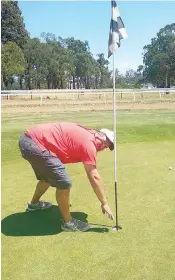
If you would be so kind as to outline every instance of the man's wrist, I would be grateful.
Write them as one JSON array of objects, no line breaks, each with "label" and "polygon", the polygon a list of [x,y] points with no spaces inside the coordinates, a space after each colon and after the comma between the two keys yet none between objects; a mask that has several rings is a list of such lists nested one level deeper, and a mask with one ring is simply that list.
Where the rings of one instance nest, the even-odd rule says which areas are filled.
[{"label": "man's wrist", "polygon": [[101,205],[104,206],[105,204],[109,204],[107,202],[107,200],[105,200],[101,202]]}]

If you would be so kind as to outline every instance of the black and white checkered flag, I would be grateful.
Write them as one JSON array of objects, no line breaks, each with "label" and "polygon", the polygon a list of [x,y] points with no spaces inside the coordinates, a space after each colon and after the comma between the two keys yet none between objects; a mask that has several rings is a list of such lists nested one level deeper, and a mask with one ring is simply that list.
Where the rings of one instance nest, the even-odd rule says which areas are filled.
[{"label": "black and white checkered flag", "polygon": [[127,35],[124,24],[120,16],[119,10],[117,6],[116,1],[111,1],[112,14],[111,18],[110,27],[109,37],[108,46],[108,59],[116,50],[116,49],[120,47],[120,40],[124,38],[127,38]]}]

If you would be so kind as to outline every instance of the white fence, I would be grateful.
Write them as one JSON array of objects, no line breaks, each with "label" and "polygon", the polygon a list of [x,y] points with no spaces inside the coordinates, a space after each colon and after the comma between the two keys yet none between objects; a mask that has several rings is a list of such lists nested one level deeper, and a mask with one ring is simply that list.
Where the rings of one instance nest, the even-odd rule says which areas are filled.
[{"label": "white fence", "polygon": [[[80,95],[98,95],[100,98],[102,95],[105,105],[107,101],[107,96],[111,95],[111,98],[113,93],[113,89],[101,89],[89,90],[79,89],[73,90],[63,89],[65,90],[54,89],[50,90],[46,89],[41,89],[43,90],[2,90],[1,93],[1,97],[6,97],[8,101],[9,99],[10,101],[11,97],[18,96],[23,96],[32,98],[39,97],[40,99],[40,105],[44,104],[43,103],[43,99],[50,96],[51,97],[72,96],[71,100],[75,100],[77,96],[79,100]],[[121,100],[123,97],[123,95],[130,94],[132,97],[132,101],[135,103],[138,95],[139,94],[143,100],[144,95],[150,94],[152,95],[157,94],[161,100],[165,95],[166,94],[175,94],[175,88],[155,88],[153,89],[116,89],[115,91],[117,96],[120,95]]]}]

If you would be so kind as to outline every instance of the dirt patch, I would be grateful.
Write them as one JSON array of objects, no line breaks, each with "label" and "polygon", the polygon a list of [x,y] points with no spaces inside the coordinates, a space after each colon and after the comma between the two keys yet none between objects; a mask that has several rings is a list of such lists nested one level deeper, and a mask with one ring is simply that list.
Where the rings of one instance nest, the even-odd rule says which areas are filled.
[{"label": "dirt patch", "polygon": [[[32,113],[37,114],[41,113],[58,112],[68,112],[91,111],[108,111],[113,110],[113,106],[112,102],[105,103],[102,99],[102,101],[98,100],[90,101],[84,102],[86,101],[70,101],[70,100],[62,102],[57,102],[53,100],[49,100],[42,105],[40,105],[40,102],[36,100],[35,101],[31,100],[30,102],[26,102],[22,100],[3,100],[1,108],[1,113],[6,115],[21,114],[23,115]],[[116,106],[117,110],[156,110],[160,109],[175,110],[175,102],[170,101],[166,101],[162,102],[159,100],[152,102],[146,102],[117,102]]]}]

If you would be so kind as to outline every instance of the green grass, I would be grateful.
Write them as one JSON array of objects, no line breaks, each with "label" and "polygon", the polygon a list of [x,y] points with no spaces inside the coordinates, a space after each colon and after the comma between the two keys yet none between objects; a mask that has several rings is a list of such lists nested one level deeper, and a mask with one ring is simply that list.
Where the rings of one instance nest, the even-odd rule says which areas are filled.
[{"label": "green grass", "polygon": [[[71,198],[71,211],[73,216],[88,221],[93,224],[92,229],[85,233],[66,233],[60,231],[60,215],[56,205],[54,188],[50,189],[43,197],[53,203],[54,207],[40,213],[25,213],[25,207],[32,195],[36,181],[30,165],[21,158],[18,148],[18,139],[21,133],[29,126],[35,123],[65,120],[78,122],[93,128],[107,127],[112,129],[112,112],[95,112],[60,114],[30,115],[20,116],[14,113],[9,117],[2,117],[2,229],[2,279],[9,280],[15,279],[20,280],[39,280],[43,279],[56,280],[75,280],[79,279],[88,280],[175,280],[175,269],[173,260],[175,259],[175,245],[174,241],[175,231],[175,209],[174,205],[175,193],[174,189],[175,175],[175,155],[174,142],[175,138],[174,111],[158,111],[118,111],[117,116],[117,165],[119,222],[122,227],[122,231],[116,232],[112,231],[113,222],[109,220],[106,216],[101,214],[100,205],[93,192],[86,177],[81,164],[69,165],[67,167],[73,182]],[[98,154],[98,168],[103,180],[107,197],[111,208],[115,213],[114,194],[113,154],[108,150]],[[172,171],[167,170],[169,166],[173,167]]]}]

